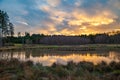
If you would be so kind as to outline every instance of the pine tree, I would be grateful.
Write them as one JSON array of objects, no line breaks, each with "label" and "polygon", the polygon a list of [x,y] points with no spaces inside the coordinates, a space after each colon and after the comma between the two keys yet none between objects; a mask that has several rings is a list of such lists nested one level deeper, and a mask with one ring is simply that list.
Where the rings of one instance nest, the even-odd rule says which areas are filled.
[{"label": "pine tree", "polygon": [[0,46],[3,46],[3,37],[6,38],[9,34],[9,32],[12,37],[14,35],[14,31],[13,24],[9,22],[9,17],[7,13],[1,10],[0,11]]},{"label": "pine tree", "polygon": [[10,21],[9,26],[9,34],[12,38],[14,34],[14,27],[12,23]]}]

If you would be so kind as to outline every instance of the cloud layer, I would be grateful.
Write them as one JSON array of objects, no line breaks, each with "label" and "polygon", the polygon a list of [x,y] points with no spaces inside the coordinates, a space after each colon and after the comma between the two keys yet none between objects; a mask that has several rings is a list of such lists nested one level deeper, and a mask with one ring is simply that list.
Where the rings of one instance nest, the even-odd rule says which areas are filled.
[{"label": "cloud layer", "polygon": [[10,19],[14,24],[16,33],[20,31],[21,32],[25,32],[25,31],[33,33],[53,34],[66,35],[77,35],[81,34],[100,33],[107,32],[115,30],[120,30],[120,0],[0,0],[0,9],[5,11],[9,13]]}]

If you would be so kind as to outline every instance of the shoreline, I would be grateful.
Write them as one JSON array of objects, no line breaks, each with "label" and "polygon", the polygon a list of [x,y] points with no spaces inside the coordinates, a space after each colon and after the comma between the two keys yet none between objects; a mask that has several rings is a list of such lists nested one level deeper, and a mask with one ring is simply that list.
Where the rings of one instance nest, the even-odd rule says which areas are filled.
[{"label": "shoreline", "polygon": [[25,45],[19,44],[15,44],[15,46],[9,46],[1,47],[0,50],[1,51],[18,50],[22,50],[31,49],[38,49],[45,50],[60,51],[95,51],[98,50],[96,51],[107,50],[119,50],[120,48],[120,44],[90,44],[86,45],[88,44],[84,45],[41,45],[35,44]]}]

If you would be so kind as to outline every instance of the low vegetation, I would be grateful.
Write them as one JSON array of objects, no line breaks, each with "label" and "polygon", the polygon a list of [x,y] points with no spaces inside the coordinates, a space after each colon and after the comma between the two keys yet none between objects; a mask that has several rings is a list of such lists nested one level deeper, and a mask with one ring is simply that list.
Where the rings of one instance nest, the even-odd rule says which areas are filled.
[{"label": "low vegetation", "polygon": [[110,64],[104,63],[106,62],[101,62],[101,63],[97,65],[93,65],[93,63],[85,62],[81,62],[77,64],[72,62],[70,62],[66,65],[57,64],[55,63],[51,66],[42,66],[40,63],[34,64],[32,61],[22,62],[16,59],[11,59],[13,60],[0,60],[0,80],[120,80],[120,62],[116,63],[117,62],[111,62]]},{"label": "low vegetation", "polygon": [[11,50],[19,50],[23,49],[21,50],[28,49],[38,49],[45,50],[60,51],[95,51],[98,50],[96,51],[107,50],[119,50],[120,46],[119,44],[95,44],[81,45],[70,45],[72,46],[68,45],[46,45],[32,44],[28,44],[24,45],[20,44],[16,44],[13,46],[8,46],[0,47],[0,51]]}]

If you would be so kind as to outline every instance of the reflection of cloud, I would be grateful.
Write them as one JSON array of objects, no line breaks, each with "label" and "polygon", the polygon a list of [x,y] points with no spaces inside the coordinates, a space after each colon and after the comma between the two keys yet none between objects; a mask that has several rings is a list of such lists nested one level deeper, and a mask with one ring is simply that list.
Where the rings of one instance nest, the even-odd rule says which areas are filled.
[{"label": "reflection of cloud", "polygon": [[[96,33],[103,32],[101,33],[108,31],[108,32],[114,30],[119,29],[120,25],[120,13],[120,9],[119,4],[120,6],[120,1],[118,0],[24,0],[11,0],[13,1],[5,0],[2,1],[0,1],[0,8],[8,12],[12,21],[15,25],[15,27],[21,26],[22,23],[22,28],[23,28],[27,26],[31,26],[31,30],[28,29],[28,31],[32,33],[38,32],[36,33],[53,34],[64,34],[68,35],[83,34],[83,33],[88,34],[92,32],[92,33]],[[16,21],[20,21],[20,24],[16,23]],[[16,32],[19,31],[16,27]],[[16,17],[20,17],[21,19],[16,18]],[[27,29],[24,29],[24,31],[27,30]],[[12,10],[11,8],[12,5]]]},{"label": "reflection of cloud", "polygon": [[68,63],[66,62],[72,61],[76,63],[78,63],[82,61],[90,62],[94,62],[92,63],[97,64],[101,62],[102,61],[106,61],[104,62],[111,63],[109,62],[114,61],[118,62],[120,61],[119,59],[119,55],[116,55],[120,53],[113,52],[109,52],[109,54],[110,55],[106,56],[107,52],[105,55],[100,55],[96,53],[97,54],[88,54],[90,53],[82,54],[74,54],[70,53],[72,54],[68,54],[58,55],[60,54],[55,55],[51,54],[53,55],[47,54],[49,55],[39,56],[40,55],[35,56],[29,55],[29,57],[26,57],[27,53],[23,52],[16,52],[12,54],[8,52],[9,53],[0,53],[1,56],[0,59],[6,59],[7,57],[9,60],[12,56],[12,58],[17,58],[23,61],[31,60],[32,61],[36,63],[38,63],[38,62],[43,64],[45,66],[49,66],[53,64],[54,63],[58,63],[66,65]]},{"label": "reflection of cloud", "polygon": [[45,66],[49,66],[56,62],[61,64],[65,64],[64,65],[68,63],[66,62],[72,61],[76,63],[78,63],[82,61],[93,62],[95,64],[97,64],[101,62],[102,61],[106,61],[104,62],[110,63],[112,61],[118,61],[116,62],[120,61],[116,58],[115,59],[115,54],[114,57],[111,57],[112,54],[110,52],[110,58],[109,56],[107,57],[103,56],[99,56],[96,54],[91,54],[93,55],[87,54],[88,55],[76,54],[72,54],[64,56],[45,56],[41,57],[43,56],[37,57],[33,57],[31,56],[30,60],[34,61],[35,62],[39,62],[43,64]]}]

